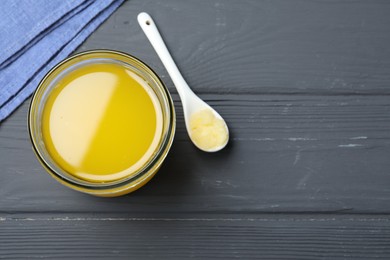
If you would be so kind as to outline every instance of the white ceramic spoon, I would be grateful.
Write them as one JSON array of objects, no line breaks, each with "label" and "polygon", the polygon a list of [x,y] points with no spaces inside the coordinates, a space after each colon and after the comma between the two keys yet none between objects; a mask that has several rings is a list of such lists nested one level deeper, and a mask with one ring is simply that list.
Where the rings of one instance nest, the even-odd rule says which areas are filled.
[{"label": "white ceramic spoon", "polygon": [[[223,118],[211,107],[197,96],[190,88],[182,76],[170,54],[154,22],[150,15],[144,12],[143,12],[138,15],[138,21],[145,34],[154,48],[169,74],[179,94],[182,103],[187,131],[192,142],[200,149],[207,152],[215,152],[224,148],[228,142],[229,136],[228,128]],[[226,134],[226,138],[221,141],[212,147],[204,147],[195,139],[191,133],[192,130],[190,125],[190,121],[194,113],[206,110],[211,111],[213,116],[219,121],[219,125],[222,126],[222,133]],[[204,138],[208,138],[206,135]]]}]

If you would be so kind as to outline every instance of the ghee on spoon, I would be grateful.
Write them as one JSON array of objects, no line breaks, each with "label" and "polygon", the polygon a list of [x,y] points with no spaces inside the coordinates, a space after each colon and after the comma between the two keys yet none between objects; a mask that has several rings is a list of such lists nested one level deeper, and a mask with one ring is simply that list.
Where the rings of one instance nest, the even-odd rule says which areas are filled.
[{"label": "ghee on spoon", "polygon": [[228,142],[229,138],[229,131],[225,121],[215,110],[197,96],[190,88],[182,76],[171,56],[153,20],[148,13],[143,12],[138,15],[138,22],[163,63],[171,78],[179,94],[183,108],[186,128],[190,138],[197,148],[206,152],[215,152],[224,148]]}]

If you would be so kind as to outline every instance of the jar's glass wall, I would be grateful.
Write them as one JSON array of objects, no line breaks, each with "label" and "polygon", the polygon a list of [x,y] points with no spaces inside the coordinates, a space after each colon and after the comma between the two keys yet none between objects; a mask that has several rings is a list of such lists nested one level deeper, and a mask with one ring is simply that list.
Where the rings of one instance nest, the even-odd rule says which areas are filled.
[{"label": "jar's glass wall", "polygon": [[[52,176],[59,180],[69,187],[85,192],[97,195],[109,194],[111,192],[114,197],[116,193],[122,193],[127,188],[131,190],[149,180],[149,176],[153,176],[166,156],[169,150],[173,140],[175,129],[175,114],[172,99],[167,89],[159,78],[149,67],[139,60],[127,54],[119,52],[106,50],[95,50],[78,54],[65,60],[52,69],[42,80],[33,96],[30,107],[29,116],[29,130],[32,143],[39,160]],[[163,132],[158,146],[153,156],[134,176],[122,179],[114,182],[102,183],[93,183],[78,179],[60,168],[61,167],[54,162],[47,150],[43,141],[42,132],[42,115],[46,100],[51,90],[61,78],[65,74],[76,69],[84,64],[92,63],[96,62],[111,62],[123,64],[144,79],[153,90],[158,98],[163,113]]]}]

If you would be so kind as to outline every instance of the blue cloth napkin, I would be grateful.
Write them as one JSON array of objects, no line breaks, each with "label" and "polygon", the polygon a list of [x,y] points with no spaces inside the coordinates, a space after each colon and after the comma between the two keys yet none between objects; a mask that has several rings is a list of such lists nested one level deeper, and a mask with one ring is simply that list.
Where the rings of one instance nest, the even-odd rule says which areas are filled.
[{"label": "blue cloth napkin", "polygon": [[65,58],[75,50],[104,20],[108,18],[124,0],[72,0],[68,1],[60,0],[22,0],[18,1],[10,0],[1,0],[0,5],[0,103],[0,123],[8,116],[25,100],[31,95],[45,74],[56,64]]}]

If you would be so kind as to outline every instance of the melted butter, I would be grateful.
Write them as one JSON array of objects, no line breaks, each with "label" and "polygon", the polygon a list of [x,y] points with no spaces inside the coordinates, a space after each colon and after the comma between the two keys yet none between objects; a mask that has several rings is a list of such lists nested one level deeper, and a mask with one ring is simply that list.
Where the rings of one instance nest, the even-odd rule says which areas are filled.
[{"label": "melted butter", "polygon": [[94,182],[104,182],[116,180],[130,176],[145,164],[154,153],[157,147],[162,134],[162,111],[157,98],[153,91],[143,79],[125,67],[115,64],[89,64],[69,73],[59,81],[48,98],[43,110],[42,132],[45,145],[54,162],[67,172],[75,177]]}]

